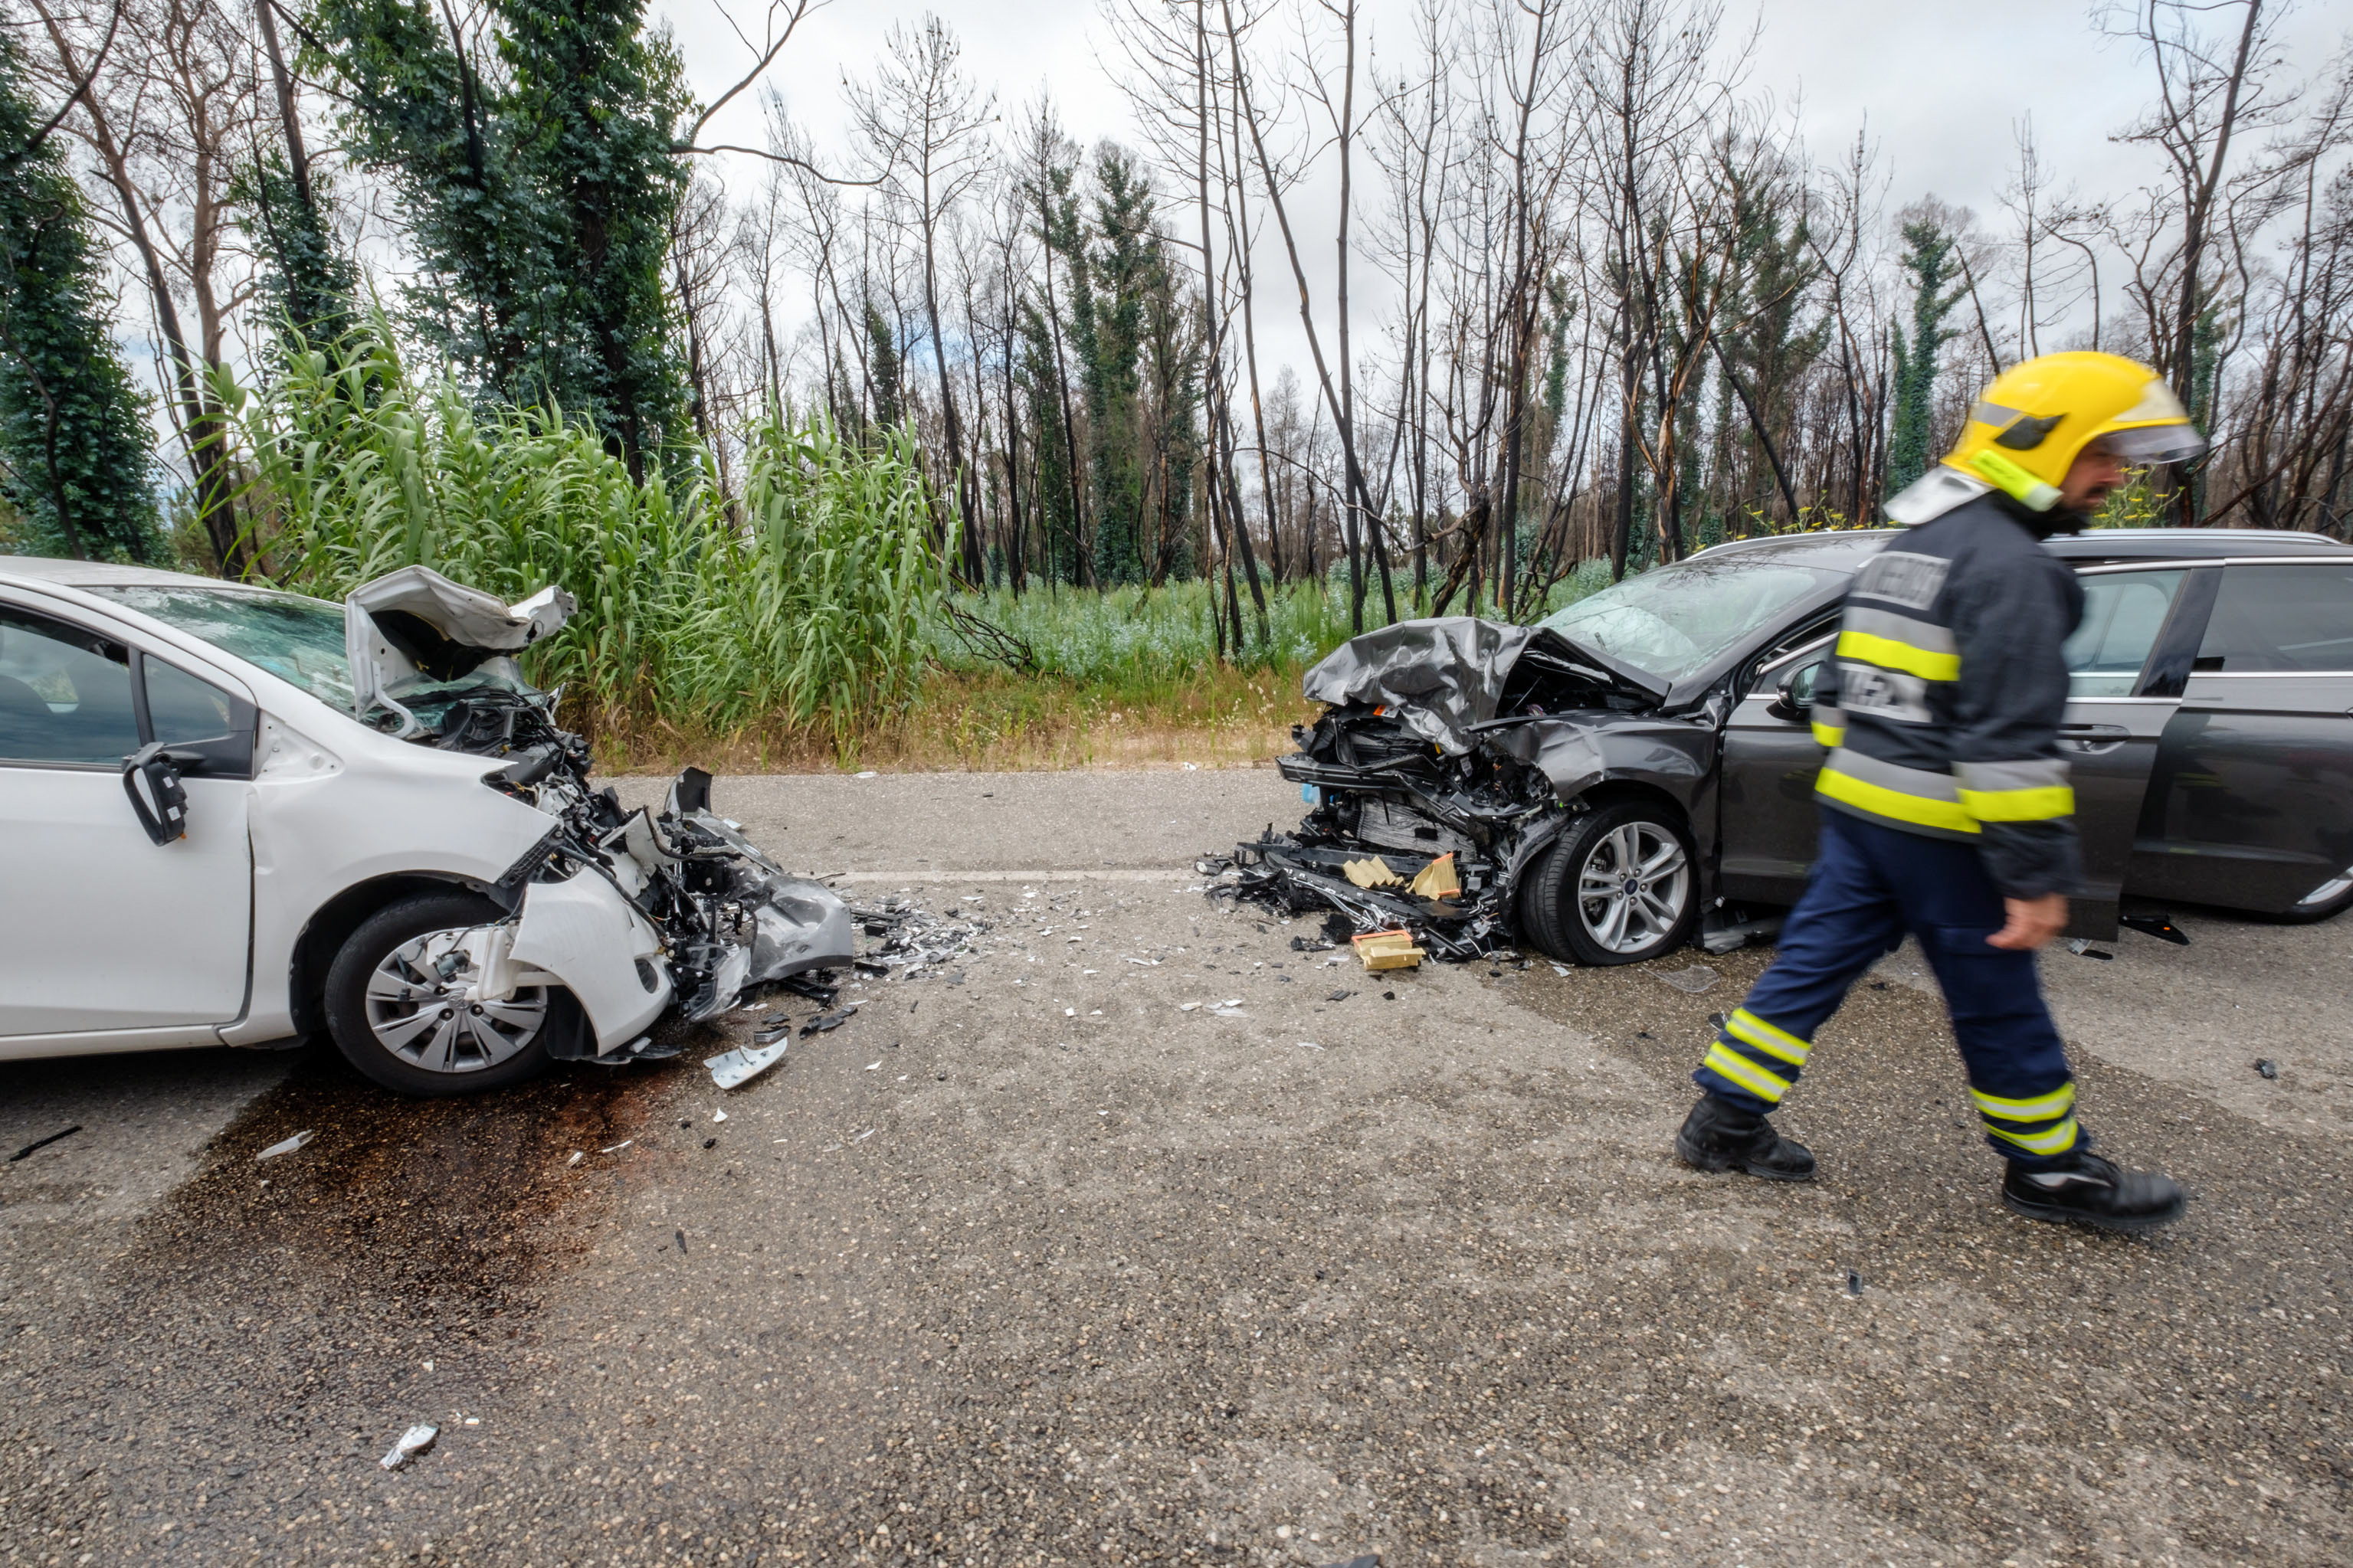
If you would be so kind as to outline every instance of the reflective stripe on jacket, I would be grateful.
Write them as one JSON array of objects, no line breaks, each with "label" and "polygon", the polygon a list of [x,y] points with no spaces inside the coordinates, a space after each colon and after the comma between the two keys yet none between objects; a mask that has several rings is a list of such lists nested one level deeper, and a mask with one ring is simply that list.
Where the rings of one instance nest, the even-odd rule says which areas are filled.
[{"label": "reflective stripe on jacket", "polygon": [[1831,751],[1818,777],[1817,795],[1829,807],[1908,831],[1975,842],[2004,896],[2028,898],[2074,890],[2080,878],[2073,794],[2056,738],[2069,692],[2063,645],[2081,619],[2084,596],[2073,571],[2039,542],[2066,513],[2032,514],[1999,493],[1978,497],[1904,531],[1865,564],[1850,590],[1835,652],[1818,685],[1812,718],[1814,737]]}]

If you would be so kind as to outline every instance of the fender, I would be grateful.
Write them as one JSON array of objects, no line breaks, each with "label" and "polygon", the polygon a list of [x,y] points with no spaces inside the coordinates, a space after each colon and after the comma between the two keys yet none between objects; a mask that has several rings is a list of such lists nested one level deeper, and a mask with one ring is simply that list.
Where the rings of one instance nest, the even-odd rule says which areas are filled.
[{"label": "fender", "polygon": [[668,965],[659,960],[660,938],[653,927],[602,877],[585,871],[563,881],[532,882],[525,887],[510,956],[560,981],[580,1004],[596,1037],[597,1055],[606,1056],[631,1042],[668,1008],[673,990]]}]

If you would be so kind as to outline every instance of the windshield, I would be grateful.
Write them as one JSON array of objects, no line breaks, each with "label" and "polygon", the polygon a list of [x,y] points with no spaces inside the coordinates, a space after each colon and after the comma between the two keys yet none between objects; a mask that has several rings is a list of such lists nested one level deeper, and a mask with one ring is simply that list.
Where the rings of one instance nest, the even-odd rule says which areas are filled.
[{"label": "windshield", "polygon": [[1567,606],[1538,624],[1574,642],[1671,682],[1689,675],[1772,623],[1798,601],[1845,582],[1846,573],[1731,555],[1670,564],[1628,579]]},{"label": "windshield", "polygon": [[219,588],[135,585],[94,585],[86,589],[201,639],[265,670],[347,713],[353,707],[353,690],[345,645],[345,616],[343,605],[287,594],[225,586]]}]

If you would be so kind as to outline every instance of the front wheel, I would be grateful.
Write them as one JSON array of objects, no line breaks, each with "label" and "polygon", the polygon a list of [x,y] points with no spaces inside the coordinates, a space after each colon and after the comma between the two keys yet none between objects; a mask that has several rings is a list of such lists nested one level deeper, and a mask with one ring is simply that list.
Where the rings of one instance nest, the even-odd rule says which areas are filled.
[{"label": "front wheel", "polygon": [[1697,913],[1697,883],[1689,837],[1670,809],[1637,803],[1604,806],[1577,818],[1529,873],[1533,884],[1523,889],[1522,910],[1539,945],[1555,957],[1597,967],[1635,963],[1668,952],[1686,940]]},{"label": "front wheel", "polygon": [[443,1097],[509,1087],[536,1075],[549,1064],[547,1043],[556,1011],[572,1004],[568,993],[547,987],[521,987],[503,998],[481,995],[480,935],[506,916],[482,895],[454,889],[406,898],[381,910],[353,932],[329,967],[324,999],[329,1028],[340,1050],[363,1075],[396,1092],[417,1097]]}]

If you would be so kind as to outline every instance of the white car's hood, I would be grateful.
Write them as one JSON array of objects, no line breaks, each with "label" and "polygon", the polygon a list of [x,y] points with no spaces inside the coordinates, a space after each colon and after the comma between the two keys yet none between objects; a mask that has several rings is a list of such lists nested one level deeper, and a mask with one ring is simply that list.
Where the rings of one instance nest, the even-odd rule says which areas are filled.
[{"label": "white car's hood", "polygon": [[512,656],[559,630],[577,606],[569,593],[553,585],[513,605],[455,583],[427,567],[409,566],[364,584],[346,596],[346,650],[352,676],[354,717],[364,718],[374,709],[384,709],[399,718],[398,736],[407,737],[424,726],[390,691],[422,676],[445,681],[485,668],[522,685],[522,677]]}]

